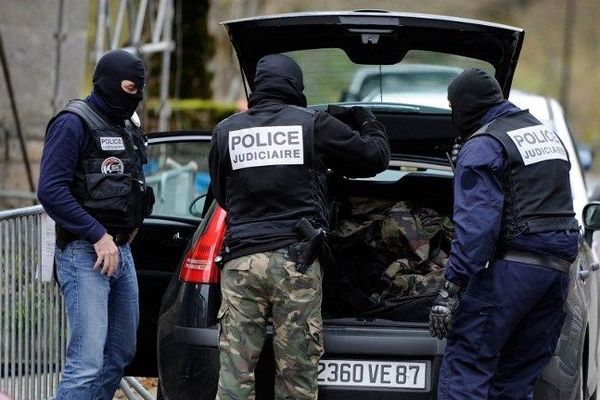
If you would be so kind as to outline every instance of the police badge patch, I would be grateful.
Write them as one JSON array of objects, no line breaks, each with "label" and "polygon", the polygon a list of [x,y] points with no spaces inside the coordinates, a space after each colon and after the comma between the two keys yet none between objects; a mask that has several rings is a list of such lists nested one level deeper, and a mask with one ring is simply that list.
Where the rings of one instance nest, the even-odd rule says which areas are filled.
[{"label": "police badge patch", "polygon": [[303,130],[301,125],[294,125],[292,126],[278,126],[256,127],[230,131],[228,138],[231,163],[233,170],[254,167],[277,165],[300,165],[304,162],[303,139]]},{"label": "police badge patch", "polygon": [[100,137],[100,141],[101,149],[105,151],[124,151],[125,149],[123,138],[119,137]]},{"label": "police badge patch", "polygon": [[101,172],[104,174],[124,174],[124,166],[123,161],[116,157],[109,157],[104,160],[101,165]]},{"label": "police badge patch", "polygon": [[543,125],[536,125],[506,132],[514,143],[518,150],[525,165],[528,165],[543,161],[556,159],[568,161],[567,152],[557,134]]}]

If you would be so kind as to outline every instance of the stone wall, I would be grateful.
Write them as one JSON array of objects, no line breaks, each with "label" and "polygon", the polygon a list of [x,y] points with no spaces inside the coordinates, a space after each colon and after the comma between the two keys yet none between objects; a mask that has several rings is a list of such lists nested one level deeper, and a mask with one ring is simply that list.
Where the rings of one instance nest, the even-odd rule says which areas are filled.
[{"label": "stone wall", "polygon": [[[0,31],[6,55],[22,129],[27,143],[27,150],[36,186],[37,181],[45,127],[48,121],[69,99],[81,96],[87,55],[88,1],[84,0],[0,0]],[[30,190],[16,131],[4,75],[0,75],[0,191],[13,191],[26,192]],[[0,197],[0,209],[24,205],[31,205],[31,202],[12,198]],[[62,22],[62,30],[59,23],[61,4],[63,5]]]}]

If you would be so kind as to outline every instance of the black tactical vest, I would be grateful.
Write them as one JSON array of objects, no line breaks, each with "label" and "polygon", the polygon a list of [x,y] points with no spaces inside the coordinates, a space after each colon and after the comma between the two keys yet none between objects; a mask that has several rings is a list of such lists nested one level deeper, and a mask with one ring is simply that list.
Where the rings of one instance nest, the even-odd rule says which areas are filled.
[{"label": "black tactical vest", "polygon": [[102,113],[82,100],[73,100],[47,125],[50,126],[58,115],[67,112],[75,114],[82,118],[89,130],[92,143],[80,157],[70,189],[76,199],[90,215],[91,215],[111,233],[128,232],[140,226],[144,218],[150,214],[154,200],[154,196],[150,187],[146,187],[142,166],[147,162],[146,155],[147,144],[140,129],[131,123],[124,126],[111,124]]},{"label": "black tactical vest", "polygon": [[220,123],[216,129],[218,149],[223,159],[232,164],[228,179],[226,196],[228,215],[227,233],[223,255],[224,259],[236,257],[256,252],[272,250],[297,241],[301,236],[293,228],[302,217],[309,219],[314,227],[327,227],[328,215],[326,204],[326,169],[319,163],[315,163],[314,146],[314,127],[316,112],[290,105],[274,105],[235,115]]},{"label": "black tactical vest", "polygon": [[522,111],[495,120],[475,133],[471,138],[481,135],[491,136],[501,143],[507,155],[507,170],[502,182],[505,198],[501,232],[504,239],[509,240],[523,233],[533,233],[566,230],[578,230],[578,224],[574,216],[569,176],[570,164],[568,153],[557,134],[544,125],[527,111]]}]

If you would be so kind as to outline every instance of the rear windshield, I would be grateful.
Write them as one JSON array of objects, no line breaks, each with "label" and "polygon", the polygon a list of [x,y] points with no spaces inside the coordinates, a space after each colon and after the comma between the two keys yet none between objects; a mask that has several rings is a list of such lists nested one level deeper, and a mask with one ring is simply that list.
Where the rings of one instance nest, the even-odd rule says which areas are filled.
[{"label": "rear windshield", "polygon": [[361,65],[353,63],[342,49],[329,48],[297,51],[285,53],[300,64],[304,74],[305,92],[309,105],[325,104],[342,102],[389,103],[433,107],[449,111],[446,92],[448,84],[466,68],[478,67],[493,74],[495,69],[489,64],[479,60],[459,56],[416,50],[409,51],[401,63],[393,65]]}]

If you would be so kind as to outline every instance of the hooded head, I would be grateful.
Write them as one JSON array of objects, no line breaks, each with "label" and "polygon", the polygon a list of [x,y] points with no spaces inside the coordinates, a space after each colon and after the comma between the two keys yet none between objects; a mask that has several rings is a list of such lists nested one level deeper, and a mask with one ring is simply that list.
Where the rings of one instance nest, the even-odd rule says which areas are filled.
[{"label": "hooded head", "polygon": [[482,126],[481,121],[484,115],[494,106],[504,101],[501,87],[495,78],[486,72],[480,69],[473,68],[463,72],[452,81],[448,87],[448,97],[452,110],[452,120],[458,129],[461,136],[466,139]]},{"label": "hooded head", "polygon": [[[114,50],[105,54],[98,62],[96,66],[93,78],[94,92],[101,97],[114,115],[120,118],[125,119],[130,118],[143,97],[143,91],[145,79],[145,72],[143,62],[136,56],[124,50]],[[130,86],[126,92],[122,81],[131,81],[136,86],[134,91]]]},{"label": "hooded head", "polygon": [[306,107],[306,99],[303,93],[304,87],[302,70],[296,62],[287,56],[280,54],[271,54],[263,57],[258,61],[254,80],[255,86],[255,90],[251,93],[248,106],[252,107],[262,100],[267,99],[279,100],[283,103]]}]

